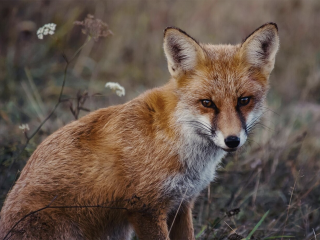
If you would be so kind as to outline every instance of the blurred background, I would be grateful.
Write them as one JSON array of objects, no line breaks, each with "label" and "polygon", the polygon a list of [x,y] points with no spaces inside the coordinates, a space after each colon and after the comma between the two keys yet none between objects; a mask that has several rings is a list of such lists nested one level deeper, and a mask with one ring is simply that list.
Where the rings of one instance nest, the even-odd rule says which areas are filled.
[{"label": "blurred background", "polygon": [[[238,235],[246,237],[267,211],[268,215],[255,233],[253,239],[269,239],[276,236],[285,236],[291,239],[320,239],[320,56],[320,0],[266,0],[262,1],[246,0],[242,1],[190,0],[158,1],[152,0],[56,1],[0,1],[0,207],[22,168],[39,143],[54,131],[73,120],[99,108],[126,102],[148,89],[162,85],[168,81],[169,75],[162,47],[163,30],[168,26],[180,27],[200,42],[218,44],[223,43],[238,44],[254,30],[266,22],[278,23],[281,47],[276,59],[275,68],[270,78],[270,91],[264,116],[245,148],[225,159],[215,182],[201,193],[195,205],[194,216],[195,231],[198,239],[242,239]],[[89,13],[107,24],[114,35],[87,43],[69,65],[65,75],[66,63],[86,41],[88,35],[82,34],[82,27],[72,23],[84,20]],[[45,36],[41,41],[37,36],[37,30],[48,22],[57,24],[55,34]],[[107,82],[117,82],[126,88],[126,96],[120,97],[104,87]],[[58,103],[64,76],[65,84],[58,106],[38,132],[37,129],[46,119]],[[18,127],[26,123],[30,129],[24,131]]]}]

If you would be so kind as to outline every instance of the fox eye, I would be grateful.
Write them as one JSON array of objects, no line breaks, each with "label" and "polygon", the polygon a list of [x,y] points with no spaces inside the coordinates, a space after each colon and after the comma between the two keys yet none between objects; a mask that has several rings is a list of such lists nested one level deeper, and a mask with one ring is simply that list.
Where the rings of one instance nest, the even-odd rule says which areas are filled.
[{"label": "fox eye", "polygon": [[213,101],[206,99],[202,100],[201,101],[202,105],[207,108],[215,108],[216,107],[214,103],[213,102]]},{"label": "fox eye", "polygon": [[243,98],[239,98],[238,101],[238,106],[243,106],[247,105],[250,101],[250,97],[241,97]]}]

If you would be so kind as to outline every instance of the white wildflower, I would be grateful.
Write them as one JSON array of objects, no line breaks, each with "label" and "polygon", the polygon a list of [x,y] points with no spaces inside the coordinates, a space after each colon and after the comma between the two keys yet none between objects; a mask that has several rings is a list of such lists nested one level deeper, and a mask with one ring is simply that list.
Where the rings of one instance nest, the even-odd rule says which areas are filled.
[{"label": "white wildflower", "polygon": [[110,88],[110,89],[114,90],[117,95],[120,96],[120,97],[125,95],[125,88],[120,85],[119,83],[111,82],[107,82],[105,86],[106,88]]},{"label": "white wildflower", "polygon": [[42,27],[38,29],[37,34],[39,39],[43,39],[44,34],[45,35],[49,35],[47,34],[53,35],[55,31],[56,27],[56,24],[52,23],[47,23],[49,24],[46,24]]},{"label": "white wildflower", "polygon": [[19,129],[22,129],[25,133],[25,131],[29,131],[30,129],[28,125],[29,124],[23,124],[19,126]]}]

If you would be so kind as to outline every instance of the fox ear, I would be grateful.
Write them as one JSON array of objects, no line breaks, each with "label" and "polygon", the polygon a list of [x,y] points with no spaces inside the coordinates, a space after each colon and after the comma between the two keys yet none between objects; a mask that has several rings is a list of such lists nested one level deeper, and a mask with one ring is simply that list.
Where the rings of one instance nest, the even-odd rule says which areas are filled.
[{"label": "fox ear", "polygon": [[198,42],[183,31],[177,28],[171,27],[167,27],[164,32],[164,51],[167,59],[169,71],[172,77],[177,78],[190,71],[194,69],[199,62],[204,56],[204,53]]},{"label": "fox ear", "polygon": [[279,43],[278,28],[275,23],[268,23],[263,25],[257,29],[247,37],[244,41],[241,46],[241,55],[245,60],[249,64],[262,69],[263,73],[269,76],[274,67],[275,59],[276,54],[279,48]]}]

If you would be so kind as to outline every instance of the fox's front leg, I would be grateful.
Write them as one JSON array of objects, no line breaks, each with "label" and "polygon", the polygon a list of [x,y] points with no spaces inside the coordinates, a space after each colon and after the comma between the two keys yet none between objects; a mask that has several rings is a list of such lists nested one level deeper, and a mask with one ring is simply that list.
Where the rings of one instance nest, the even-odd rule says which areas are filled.
[{"label": "fox's front leg", "polygon": [[168,225],[169,230],[171,227],[170,235],[170,239],[173,240],[193,240],[195,239],[194,235],[194,231],[192,217],[192,211],[193,203],[188,203],[188,204],[184,206],[182,205],[179,210],[178,212],[174,212],[169,218]]},{"label": "fox's front leg", "polygon": [[161,214],[141,213],[134,213],[129,216],[129,221],[132,225],[137,236],[139,240],[170,240],[168,234],[168,229],[165,214],[159,213]]}]

